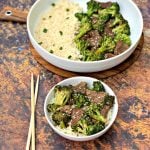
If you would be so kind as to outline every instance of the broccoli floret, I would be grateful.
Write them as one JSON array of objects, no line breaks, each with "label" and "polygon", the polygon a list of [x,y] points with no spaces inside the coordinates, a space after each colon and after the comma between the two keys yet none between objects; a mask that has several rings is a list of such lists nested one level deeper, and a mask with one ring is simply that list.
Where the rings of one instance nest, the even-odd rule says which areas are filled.
[{"label": "broccoli floret", "polygon": [[88,106],[90,103],[89,99],[83,94],[79,93],[74,93],[73,95],[72,93],[73,100],[74,98],[74,102],[76,106],[76,107],[80,108],[84,106]]},{"label": "broccoli floret", "polygon": [[80,21],[84,18],[88,19],[87,18],[87,14],[82,12],[80,13],[75,13],[75,17],[78,18],[79,22]]},{"label": "broccoli floret", "polygon": [[100,7],[99,3],[93,0],[92,0],[88,2],[87,5],[87,12],[88,16],[90,16],[94,13],[99,12],[97,11],[101,8]]},{"label": "broccoli floret", "polygon": [[71,126],[72,130],[75,132],[77,132],[82,134],[87,135],[87,131],[88,123],[84,118],[81,118],[76,124]]},{"label": "broccoli floret", "polygon": [[76,41],[77,40],[83,36],[85,34],[92,29],[91,21],[89,17],[85,14],[81,13],[78,13],[74,15],[79,19],[80,19],[80,26],[79,31],[74,40]]},{"label": "broccoli floret", "polygon": [[121,14],[117,14],[117,16],[116,14],[114,20],[110,26],[111,27],[116,27],[114,26],[119,25],[123,24],[124,20],[123,16]]},{"label": "broccoli floret", "polygon": [[119,25],[112,29],[114,30],[112,30],[116,35],[119,34],[125,34],[130,35],[130,29],[129,25],[127,21],[124,21],[124,23],[120,25]]},{"label": "broccoli floret", "polygon": [[105,92],[105,88],[104,87],[100,81],[95,81],[93,82],[93,86],[92,90],[99,92],[102,91],[100,92]]},{"label": "broccoli floret", "polygon": [[108,36],[104,36],[102,40],[101,41],[101,47],[97,50],[96,51],[97,56],[98,55],[108,53],[113,53],[114,49],[116,45],[116,44],[112,37]]},{"label": "broccoli floret", "polygon": [[[97,15],[97,19],[98,21],[94,24],[92,24],[93,29],[97,30],[102,33],[103,32],[105,27],[105,23],[110,19],[110,15],[106,13],[101,13],[98,17]],[[96,18],[96,15],[95,16]]]},{"label": "broccoli floret", "polygon": [[86,41],[82,40],[79,40],[79,39],[75,41],[76,45],[77,48],[81,51],[86,50],[88,46],[88,43]]},{"label": "broccoli floret", "polygon": [[88,109],[85,113],[85,114],[90,116],[92,118],[99,122],[101,122],[105,124],[106,120],[100,113],[100,109],[101,109],[99,105],[92,103],[88,108]]},{"label": "broccoli floret", "polygon": [[115,103],[114,102],[115,97],[107,94],[104,99],[104,101],[103,105],[106,105],[111,106]]},{"label": "broccoli floret", "polygon": [[92,24],[92,27],[95,29],[99,30],[99,32],[103,33],[104,31],[105,26],[107,21],[112,17],[113,17],[117,14],[119,13],[119,5],[116,3],[114,3],[111,5],[112,6],[105,9],[101,9],[98,11],[99,15],[97,17],[98,21],[94,24]]},{"label": "broccoli floret", "polygon": [[80,133],[86,135],[91,135],[96,133],[104,129],[105,127],[105,123],[99,121],[95,122],[93,122],[93,119],[88,116],[83,116],[76,124],[71,126],[72,130],[75,132]]},{"label": "broccoli floret", "polygon": [[112,5],[111,6],[104,9],[98,11],[99,15],[104,15],[105,13],[105,17],[107,15],[111,15],[109,16],[113,17],[117,14],[119,13],[120,9],[119,5],[117,4],[119,3],[112,3]]},{"label": "broccoli floret", "polygon": [[96,133],[104,129],[105,128],[105,124],[104,124],[100,122],[97,123],[92,125],[90,125],[88,126],[86,132],[87,135],[91,135]]},{"label": "broccoli floret", "polygon": [[[81,28],[80,26],[79,33],[76,35],[75,40],[75,41],[82,37],[82,36],[92,29],[92,27],[91,23],[87,21],[87,22],[82,21],[85,23],[81,23]],[[83,20],[83,19],[82,18],[82,20]]]},{"label": "broccoli floret", "polygon": [[55,95],[54,104],[62,106],[63,105],[65,105],[70,98],[72,93],[72,89],[68,86],[59,86],[59,85],[55,87],[54,92],[55,90]]},{"label": "broccoli floret", "polygon": [[71,120],[71,116],[64,112],[57,111],[53,113],[52,116],[52,120],[54,121],[56,125],[58,125],[62,128],[63,128],[67,127],[70,120]]},{"label": "broccoli floret", "polygon": [[105,59],[104,55],[102,54],[97,55],[95,52],[96,51],[85,50],[83,51],[81,51],[81,55],[83,56],[82,59],[84,61],[92,61],[101,60]]},{"label": "broccoli floret", "polygon": [[131,45],[131,40],[129,35],[125,34],[118,33],[115,37],[115,42],[118,43],[116,42],[121,41],[129,46]]},{"label": "broccoli floret", "polygon": [[54,104],[48,104],[47,107],[47,111],[50,112],[55,112],[59,107],[59,105],[57,105],[53,103]]}]

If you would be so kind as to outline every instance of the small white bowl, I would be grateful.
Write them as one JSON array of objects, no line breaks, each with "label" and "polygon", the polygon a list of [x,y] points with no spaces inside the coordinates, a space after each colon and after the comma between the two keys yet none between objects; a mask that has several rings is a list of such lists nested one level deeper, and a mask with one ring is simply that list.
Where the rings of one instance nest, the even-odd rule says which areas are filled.
[{"label": "small white bowl", "polygon": [[[118,110],[118,103],[117,98],[115,94],[109,86],[102,82],[101,82],[103,85],[107,93],[109,93],[109,95],[115,96],[115,99],[114,104],[112,108],[112,111],[108,125],[101,131],[95,134],[88,136],[78,136],[67,134],[61,131],[55,126],[54,125],[52,119],[51,119],[47,110],[47,106],[53,98],[54,96],[54,87],[50,90],[45,100],[44,106],[44,110],[46,118],[49,124],[53,130],[61,136],[67,139],[75,141],[85,141],[92,140],[96,138],[97,138],[105,133],[112,125],[116,118]],[[93,81],[97,81],[97,79],[89,77],[82,77],[78,76],[80,77],[75,77],[64,80],[57,84],[58,85],[75,85],[81,82],[81,81],[86,82],[87,82],[89,87],[92,87]]]},{"label": "small white bowl", "polygon": [[[27,29],[31,43],[36,50],[45,60],[54,65],[60,68],[71,71],[78,72],[95,72],[105,70],[113,67],[119,64],[129,57],[134,51],[137,46],[141,36],[143,28],[143,19],[140,10],[132,0],[98,0],[96,1],[105,2],[110,1],[119,3],[121,13],[124,17],[129,23],[131,31],[131,36],[132,44],[127,50],[120,54],[111,58],[104,60],[89,62],[75,61],[67,59],[62,58],[50,53],[38,44],[34,37],[34,31],[40,16],[42,14],[49,8],[51,4],[56,2],[59,0],[37,0],[31,8],[27,18]],[[90,0],[83,0],[85,1],[77,0],[70,0],[77,3],[86,10],[87,5],[85,4]]]}]

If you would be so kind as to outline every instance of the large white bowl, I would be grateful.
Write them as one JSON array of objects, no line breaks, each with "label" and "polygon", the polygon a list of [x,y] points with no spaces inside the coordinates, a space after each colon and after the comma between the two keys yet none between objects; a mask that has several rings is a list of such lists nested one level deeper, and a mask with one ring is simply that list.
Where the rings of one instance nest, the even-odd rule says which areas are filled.
[{"label": "large white bowl", "polygon": [[[46,60],[50,63],[58,67],[62,68],[66,70],[77,72],[93,72],[105,70],[113,67],[119,64],[129,57],[133,52],[137,46],[141,36],[143,28],[143,19],[140,11],[136,5],[132,0],[97,0],[103,2],[111,1],[116,2],[116,1],[119,3],[121,12],[125,19],[128,20],[131,30],[131,36],[132,44],[129,49],[125,51],[119,55],[116,56],[105,60],[96,61],[92,62],[82,62],[65,59],[52,54],[47,51],[38,44],[34,37],[34,30],[40,15],[48,9],[52,3],[56,2],[58,0],[37,0],[30,10],[30,11],[27,18],[27,28],[29,36],[30,39],[33,46],[40,55]],[[71,0],[78,3],[79,3],[81,7],[83,7],[85,11],[86,9],[86,4],[88,0]]]},{"label": "large white bowl", "polygon": [[[112,111],[108,125],[105,128],[105,129],[93,135],[87,136],[77,136],[64,133],[54,126],[52,119],[51,119],[47,110],[47,106],[54,97],[54,87],[50,90],[45,100],[44,106],[44,110],[46,118],[49,124],[55,132],[59,134],[61,136],[70,140],[77,141],[85,141],[92,140],[104,134],[112,125],[116,118],[118,110],[118,103],[117,98],[115,94],[109,86],[102,82],[101,82],[103,85],[107,93],[109,93],[109,95],[115,96],[115,99],[114,104],[112,110]],[[74,77],[62,81],[56,85],[75,85],[81,82],[81,81],[86,82],[87,82],[89,87],[92,87],[93,81],[97,81],[97,79],[89,77]]]}]

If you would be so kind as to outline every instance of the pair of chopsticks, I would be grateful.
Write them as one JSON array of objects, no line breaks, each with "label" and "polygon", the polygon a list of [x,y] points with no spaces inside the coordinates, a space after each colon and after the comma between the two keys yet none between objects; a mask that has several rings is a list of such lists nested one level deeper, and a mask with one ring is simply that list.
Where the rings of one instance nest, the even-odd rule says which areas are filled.
[{"label": "pair of chopsticks", "polygon": [[29,150],[30,148],[31,134],[32,136],[32,143],[31,141],[32,146],[32,150],[35,150],[35,109],[37,98],[38,93],[39,79],[39,75],[38,75],[36,83],[35,92],[34,94],[34,81],[33,74],[31,74],[31,115],[30,124],[29,128],[27,141],[26,146],[26,150]]}]

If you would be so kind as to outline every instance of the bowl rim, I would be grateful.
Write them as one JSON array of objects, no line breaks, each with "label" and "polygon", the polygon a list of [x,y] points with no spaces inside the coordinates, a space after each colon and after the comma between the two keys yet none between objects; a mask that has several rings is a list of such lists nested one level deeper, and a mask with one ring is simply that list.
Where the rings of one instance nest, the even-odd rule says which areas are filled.
[{"label": "bowl rim", "polygon": [[[44,113],[47,120],[50,126],[55,132],[64,137],[68,139],[79,141],[83,141],[90,140],[103,135],[112,125],[114,122],[117,116],[118,112],[118,102],[117,97],[113,90],[105,83],[100,80],[99,80],[95,78],[83,76],[78,76],[76,77],[72,77],[64,80],[58,83],[50,89],[45,99],[44,106]],[[114,106],[114,111],[112,117],[111,115],[111,119],[106,127],[101,131],[95,134],[87,136],[77,136],[65,133],[61,131],[55,127],[49,118],[47,114],[48,114],[47,109],[47,102],[49,101],[49,97],[50,95],[53,91],[56,85],[60,85],[65,83],[66,82],[70,82],[72,80],[77,80],[75,79],[84,80],[82,81],[86,80],[97,81],[97,80],[101,82],[105,87],[106,89],[110,89],[108,90],[112,93],[111,95],[115,96],[115,102],[113,108]],[[88,81],[87,82],[88,84]]]},{"label": "bowl rim", "polygon": [[140,19],[139,18],[140,25],[141,23],[141,28],[138,30],[140,30],[139,34],[140,33],[137,39],[138,40],[131,44],[131,45],[128,49],[121,53],[121,54],[114,56],[113,57],[102,60],[94,61],[83,61],[73,60],[61,57],[50,53],[44,48],[40,45],[38,43],[35,39],[30,30],[30,24],[29,26],[30,21],[30,17],[32,13],[32,12],[36,6],[41,0],[37,0],[32,6],[30,9],[30,10],[27,17],[27,29],[30,39],[31,37],[31,41],[33,41],[36,47],[38,47],[44,52],[48,55],[55,58],[56,59],[58,59],[62,61],[66,61],[66,63],[69,62],[67,63],[82,64],[91,64],[104,63],[108,61],[112,61],[119,58],[120,57],[124,55],[130,51],[130,50],[134,48],[134,47],[139,41],[141,37],[143,29],[143,19],[142,14],[140,10],[136,4],[132,0],[128,0],[134,7],[137,12]]}]

